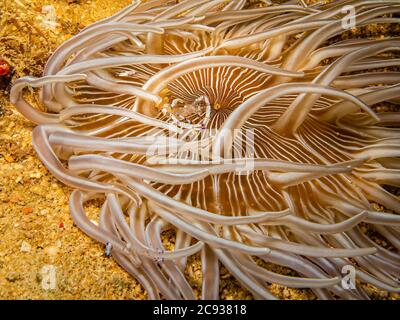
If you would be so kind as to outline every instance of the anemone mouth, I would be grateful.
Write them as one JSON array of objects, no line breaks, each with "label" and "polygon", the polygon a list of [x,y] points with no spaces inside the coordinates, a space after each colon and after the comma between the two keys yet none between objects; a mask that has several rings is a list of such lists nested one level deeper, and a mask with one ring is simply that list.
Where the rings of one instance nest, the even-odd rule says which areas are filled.
[{"label": "anemone mouth", "polygon": [[[396,24],[400,5],[390,1],[338,1],[334,3],[308,5],[303,1],[252,7],[242,0],[226,1],[153,1],[137,2],[111,17],[93,24],[63,44],[48,61],[42,78],[20,78],[11,90],[11,100],[20,112],[39,125],[33,131],[34,147],[43,163],[58,179],[74,188],[70,201],[70,210],[75,223],[88,235],[105,244],[119,264],[141,282],[151,299],[193,299],[195,295],[184,274],[188,258],[199,253],[203,278],[201,298],[216,300],[219,296],[219,261],[257,298],[274,299],[267,285],[273,283],[298,288],[310,288],[318,298],[368,299],[368,295],[361,285],[349,291],[340,285],[343,267],[354,268],[360,281],[386,291],[399,292],[400,248],[400,200],[381,185],[400,187],[399,115],[400,77],[398,71],[384,72],[385,68],[398,66],[399,38],[333,40],[345,32],[343,6],[351,3],[359,28],[369,24]],[[41,97],[46,113],[34,108],[23,99],[25,86],[42,87]],[[88,219],[83,204],[92,199],[102,199],[97,226]],[[259,267],[260,260],[292,269],[297,275],[290,277]],[[173,250],[166,250],[160,234],[171,229],[176,237]],[[365,224],[390,245],[384,246],[363,232]],[[375,107],[383,103],[395,106],[392,111],[381,113]],[[389,212],[376,212],[373,202],[384,206]]]}]

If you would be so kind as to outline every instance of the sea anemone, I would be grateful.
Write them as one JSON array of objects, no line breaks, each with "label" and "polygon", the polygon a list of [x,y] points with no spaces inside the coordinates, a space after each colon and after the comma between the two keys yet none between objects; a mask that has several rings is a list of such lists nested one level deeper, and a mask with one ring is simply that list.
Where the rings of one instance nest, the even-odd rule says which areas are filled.
[{"label": "sea anemone", "polygon": [[[400,248],[400,201],[390,190],[400,186],[400,133],[399,128],[400,74],[397,70],[400,38],[388,37],[380,39],[358,38],[348,30],[348,19],[353,19],[358,29],[372,24],[388,26],[399,23],[400,4],[396,1],[342,0],[327,4],[292,0],[278,4],[251,5],[244,0],[187,0],[178,2],[169,0],[151,0],[134,3],[111,17],[96,22],[62,44],[49,59],[42,78],[24,77],[16,81],[11,92],[11,101],[24,116],[37,124],[32,134],[34,148],[43,163],[56,178],[74,189],[70,198],[70,211],[75,224],[86,234],[102,243],[121,266],[141,283],[150,299],[194,299],[196,295],[184,274],[189,256],[198,255],[201,262],[203,299],[219,299],[220,263],[257,299],[276,299],[267,286],[271,283],[297,288],[310,288],[318,299],[369,299],[362,282],[390,292],[399,292]],[[41,107],[33,107],[25,100],[23,90],[27,87],[40,87]],[[350,289],[342,285],[342,271],[350,268],[356,271],[357,287]],[[102,205],[96,222],[89,218],[84,204],[94,199]],[[265,265],[278,265],[294,271],[290,276],[276,272]],[[168,231],[175,236],[167,251],[161,234]],[[340,37],[347,32],[351,37]]]}]

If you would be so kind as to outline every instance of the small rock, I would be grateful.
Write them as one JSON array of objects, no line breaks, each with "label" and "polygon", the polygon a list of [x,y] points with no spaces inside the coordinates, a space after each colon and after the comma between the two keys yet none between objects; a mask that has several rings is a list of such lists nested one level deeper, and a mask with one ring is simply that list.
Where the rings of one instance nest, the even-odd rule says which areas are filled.
[{"label": "small rock", "polygon": [[34,173],[30,174],[30,178],[34,179],[38,179],[41,178],[42,174],[39,172]]},{"label": "small rock", "polygon": [[20,251],[23,252],[30,252],[31,248],[30,244],[28,242],[24,241],[22,241],[21,247]]},{"label": "small rock", "polygon": [[21,210],[26,214],[28,214],[33,212],[33,208],[28,206],[29,207],[25,207]]},{"label": "small rock", "polygon": [[6,275],[6,280],[10,282],[14,282],[18,280],[19,278],[20,280],[20,276],[16,273],[14,272],[10,272],[10,273]]},{"label": "small rock", "polygon": [[285,288],[283,291],[283,294],[285,298],[289,298],[290,297],[290,293],[288,289]]},{"label": "small rock", "polygon": [[7,154],[4,156],[4,157],[6,161],[10,163],[14,162],[14,160],[12,156]]},{"label": "small rock", "polygon": [[58,248],[55,246],[49,246],[51,247],[47,247],[45,250],[46,253],[51,256],[56,256],[58,254],[59,248]]}]

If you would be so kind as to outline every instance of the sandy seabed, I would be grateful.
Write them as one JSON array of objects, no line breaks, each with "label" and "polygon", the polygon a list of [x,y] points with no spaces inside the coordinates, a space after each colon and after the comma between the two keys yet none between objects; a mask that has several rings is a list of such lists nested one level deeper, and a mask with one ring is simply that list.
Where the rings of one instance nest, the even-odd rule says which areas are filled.
[{"label": "sandy seabed", "polygon": [[[11,65],[10,76],[0,77],[0,299],[143,299],[147,296],[140,284],[121,268],[117,264],[112,258],[107,258],[104,253],[104,246],[94,241],[81,232],[73,223],[69,213],[68,200],[71,190],[51,176],[36,156],[31,143],[31,131],[34,125],[22,117],[9,102],[8,95],[12,82],[19,77],[26,75],[40,76],[46,61],[53,51],[64,41],[88,25],[99,19],[109,16],[129,4],[129,0],[0,0],[0,57]],[[222,267],[220,293],[221,299],[252,299],[251,294],[240,287],[236,280]],[[281,299],[315,299],[310,290],[292,289],[270,283],[269,289]],[[192,256],[186,270],[186,276],[194,289],[201,288],[201,267],[198,259]],[[378,290],[371,286],[364,286],[374,299],[400,299],[399,295]],[[383,35],[389,31],[375,27],[368,31],[376,36]],[[94,218],[99,211],[96,203],[91,203],[87,208]],[[27,94],[31,102],[39,107],[34,90]],[[165,234],[164,241],[167,248],[173,235]],[[291,274],[290,270],[279,268],[280,273]],[[55,13],[55,23],[49,23]],[[272,269],[277,270],[277,266],[265,266]],[[200,290],[196,291],[198,297]]]}]

